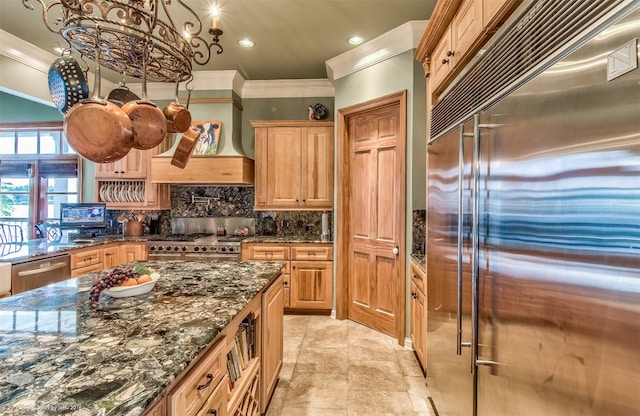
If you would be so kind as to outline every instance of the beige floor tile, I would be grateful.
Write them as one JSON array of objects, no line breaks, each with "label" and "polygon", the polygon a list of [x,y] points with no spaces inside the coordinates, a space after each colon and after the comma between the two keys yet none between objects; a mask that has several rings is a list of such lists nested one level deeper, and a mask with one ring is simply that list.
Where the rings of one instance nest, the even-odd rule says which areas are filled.
[{"label": "beige floor tile", "polygon": [[267,409],[266,416],[280,416],[284,402],[286,396],[287,388],[281,386],[279,382],[271,398],[269,405]]},{"label": "beige floor tile", "polygon": [[328,409],[346,409],[348,384],[346,375],[330,374],[298,373],[295,371],[288,389],[283,407],[306,407]]},{"label": "beige floor tile", "polygon": [[348,416],[398,416],[413,415],[414,411],[408,396],[408,392],[378,391],[356,391],[350,390],[348,396]]},{"label": "beige floor tile", "polygon": [[347,409],[333,409],[311,408],[288,407],[284,407],[280,416],[347,416]]},{"label": "beige floor tile", "polygon": [[349,388],[350,391],[394,391],[398,392],[402,391],[406,392],[407,388],[399,366],[397,362],[373,361],[350,361],[348,374]]},{"label": "beige floor tile", "polygon": [[325,373],[342,374],[346,375],[348,370],[348,356],[347,351],[344,347],[334,348],[312,348],[303,347],[300,352],[295,368],[295,372],[316,373]]},{"label": "beige floor tile", "polygon": [[364,343],[364,345],[358,345],[350,342],[348,348],[348,358],[352,361],[389,361],[396,362],[397,359],[394,348],[388,343],[379,343],[375,344],[371,343]]},{"label": "beige floor tile", "polygon": [[429,392],[426,386],[424,377],[420,376],[416,377],[410,376],[404,376],[404,379],[407,386],[409,395],[414,411],[419,412],[425,412],[430,410],[431,408],[430,404],[428,400]]},{"label": "beige floor tile", "polygon": [[395,351],[396,357],[399,363],[402,370],[403,375],[410,376],[423,376],[422,370],[413,351],[404,349]]},{"label": "beige floor tile", "polygon": [[309,321],[310,320],[308,316],[294,315],[284,315],[284,337],[303,337],[307,329]]},{"label": "beige floor tile", "polygon": [[347,348],[347,330],[346,326],[339,326],[333,327],[329,326],[318,329],[312,328],[312,323],[311,321],[303,341],[303,348]]},{"label": "beige floor tile", "polygon": [[304,338],[305,337],[287,337],[284,343],[283,348],[283,363],[295,363],[297,361],[298,357]]},{"label": "beige floor tile", "polygon": [[279,374],[279,379],[278,386],[288,387],[296,365],[295,363],[283,363],[282,367]]}]

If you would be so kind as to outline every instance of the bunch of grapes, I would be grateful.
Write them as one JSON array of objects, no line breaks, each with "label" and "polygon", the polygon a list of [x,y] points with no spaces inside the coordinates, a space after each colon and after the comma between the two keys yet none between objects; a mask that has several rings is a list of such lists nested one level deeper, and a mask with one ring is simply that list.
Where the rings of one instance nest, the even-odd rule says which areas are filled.
[{"label": "bunch of grapes", "polygon": [[136,276],[136,272],[132,268],[128,269],[114,268],[105,276],[95,282],[94,283],[90,292],[90,298],[92,302],[97,302],[101,294],[102,290],[117,286],[118,286],[124,281],[129,278],[133,278]]}]

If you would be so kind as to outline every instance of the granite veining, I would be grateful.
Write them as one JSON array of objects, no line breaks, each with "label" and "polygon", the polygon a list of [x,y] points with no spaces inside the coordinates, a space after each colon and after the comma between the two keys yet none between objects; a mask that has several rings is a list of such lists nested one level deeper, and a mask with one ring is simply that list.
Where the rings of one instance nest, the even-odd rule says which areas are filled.
[{"label": "granite veining", "polygon": [[149,261],[130,263],[121,267],[143,264],[156,270],[162,275],[151,293],[134,297],[117,299],[103,295],[98,303],[89,302],[89,291],[93,282],[109,271],[99,272],[44,287],[0,300],[0,412],[3,416],[44,415],[140,415],[252,299],[276,276],[285,263]]}]

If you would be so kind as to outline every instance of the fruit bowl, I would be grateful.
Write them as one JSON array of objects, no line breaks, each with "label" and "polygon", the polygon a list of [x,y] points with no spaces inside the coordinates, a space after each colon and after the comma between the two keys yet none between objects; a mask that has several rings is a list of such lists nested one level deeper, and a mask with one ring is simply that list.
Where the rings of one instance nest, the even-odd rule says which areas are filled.
[{"label": "fruit bowl", "polygon": [[160,276],[158,273],[151,273],[151,281],[132,286],[117,286],[106,289],[103,290],[103,293],[115,298],[119,298],[135,296],[141,295],[149,292],[152,290]]}]

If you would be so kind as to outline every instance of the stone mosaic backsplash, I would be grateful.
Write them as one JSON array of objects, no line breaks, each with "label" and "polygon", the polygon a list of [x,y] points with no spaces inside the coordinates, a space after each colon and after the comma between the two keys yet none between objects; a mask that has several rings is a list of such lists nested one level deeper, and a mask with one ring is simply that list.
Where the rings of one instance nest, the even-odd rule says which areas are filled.
[{"label": "stone mosaic backsplash", "polygon": [[[195,186],[171,185],[171,210],[161,211],[135,211],[107,210],[108,224],[105,234],[122,234],[122,225],[116,221],[119,216],[133,217],[140,213],[145,216],[145,234],[171,234],[171,218],[235,217],[252,218],[256,220],[256,235],[286,237],[290,236],[310,238],[320,238],[322,230],[322,215],[325,211],[254,211],[254,186]],[[331,231],[333,222],[332,213],[329,212],[329,228]]]},{"label": "stone mosaic backsplash", "polygon": [[426,222],[426,210],[413,210],[412,233],[412,253],[416,254],[425,255]]}]

